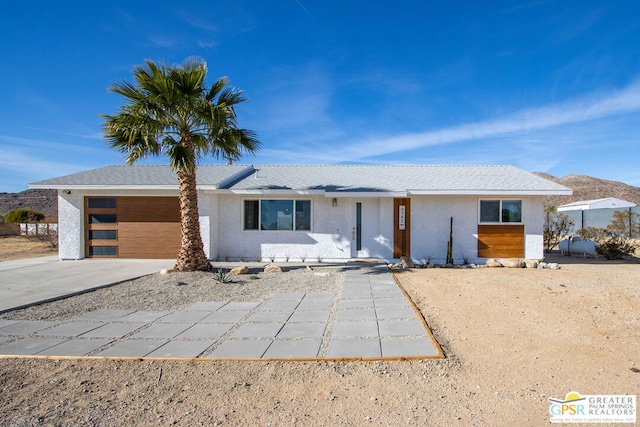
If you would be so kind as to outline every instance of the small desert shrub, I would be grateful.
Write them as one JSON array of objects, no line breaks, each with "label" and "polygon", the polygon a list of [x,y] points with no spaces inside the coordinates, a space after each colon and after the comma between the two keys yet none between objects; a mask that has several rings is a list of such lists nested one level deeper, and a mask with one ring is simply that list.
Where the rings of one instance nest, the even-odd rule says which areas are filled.
[{"label": "small desert shrub", "polygon": [[219,283],[227,283],[232,281],[231,276],[226,269],[222,268],[218,268],[214,273],[214,280],[215,280]]},{"label": "small desert shrub", "polygon": [[256,275],[250,275],[249,278],[251,280],[257,280],[258,278],[258,276]]},{"label": "small desert shrub", "polygon": [[42,213],[31,209],[15,209],[8,212],[4,215],[4,221],[8,223],[22,223],[37,222],[42,221],[46,216]]}]

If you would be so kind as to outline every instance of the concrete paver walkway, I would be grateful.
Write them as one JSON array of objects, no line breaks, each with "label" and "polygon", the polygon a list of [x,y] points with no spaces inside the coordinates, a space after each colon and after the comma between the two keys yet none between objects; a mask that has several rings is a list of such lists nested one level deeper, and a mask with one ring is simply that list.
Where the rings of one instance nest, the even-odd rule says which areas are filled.
[{"label": "concrete paver walkway", "polygon": [[121,310],[113,309],[96,311],[67,322],[0,320],[0,355],[128,357],[173,358],[294,359],[310,360],[325,359],[439,358],[442,354],[423,323],[385,266],[357,264],[347,266],[344,286],[340,293],[298,293],[276,294],[267,301],[245,302],[214,301],[198,302],[176,312]]}]

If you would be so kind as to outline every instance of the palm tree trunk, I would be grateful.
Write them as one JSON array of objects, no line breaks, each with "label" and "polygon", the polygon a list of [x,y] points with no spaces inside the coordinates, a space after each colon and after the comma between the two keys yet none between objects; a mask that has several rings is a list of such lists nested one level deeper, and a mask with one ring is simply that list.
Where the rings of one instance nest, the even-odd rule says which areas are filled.
[{"label": "palm tree trunk", "polygon": [[177,271],[206,271],[211,270],[211,265],[204,252],[200,229],[197,192],[196,183],[196,171],[194,167],[192,171],[178,171],[177,173],[179,184],[179,198],[181,222],[181,248],[174,269]]}]

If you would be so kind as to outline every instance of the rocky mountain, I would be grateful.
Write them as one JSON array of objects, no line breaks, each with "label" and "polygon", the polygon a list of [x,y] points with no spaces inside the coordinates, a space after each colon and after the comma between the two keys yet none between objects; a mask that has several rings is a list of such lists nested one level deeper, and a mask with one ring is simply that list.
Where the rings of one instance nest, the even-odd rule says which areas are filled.
[{"label": "rocky mountain", "polygon": [[537,172],[532,172],[536,175],[560,184],[573,190],[573,196],[550,196],[545,198],[545,205],[551,205],[556,206],[577,201],[590,200],[612,197],[632,202],[640,206],[640,187],[636,187],[625,184],[621,182],[601,179],[585,175],[572,174],[559,178],[545,173]]},{"label": "rocky mountain", "polygon": [[57,218],[57,190],[39,190],[31,189],[16,193],[0,193],[0,215],[4,215],[11,210],[20,208],[36,210],[44,214],[49,218]]}]

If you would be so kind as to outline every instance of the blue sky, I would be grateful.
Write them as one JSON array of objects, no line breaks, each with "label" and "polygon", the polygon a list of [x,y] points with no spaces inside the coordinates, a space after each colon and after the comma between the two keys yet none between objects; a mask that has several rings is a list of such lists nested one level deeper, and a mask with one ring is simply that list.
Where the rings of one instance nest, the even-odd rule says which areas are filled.
[{"label": "blue sky", "polygon": [[[257,156],[245,156],[241,163],[308,164],[352,163],[377,164],[510,164],[529,171],[543,171],[557,176],[586,174],[640,186],[640,1],[493,1],[481,2],[281,0],[268,1],[64,1],[55,3],[6,1],[0,6],[0,192],[24,191],[30,182],[112,164],[124,164],[122,155],[110,149],[102,138],[100,113],[115,114],[123,99],[107,90],[112,82],[131,80],[132,69],[147,59],[174,65],[193,55],[207,60],[210,83],[224,74],[250,98],[237,110],[240,126],[257,131],[263,147]],[[166,163],[164,158],[151,158],[145,163]],[[223,162],[205,158],[202,163]]]}]

